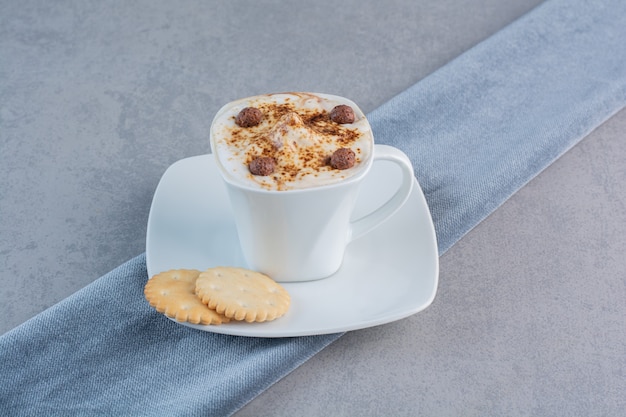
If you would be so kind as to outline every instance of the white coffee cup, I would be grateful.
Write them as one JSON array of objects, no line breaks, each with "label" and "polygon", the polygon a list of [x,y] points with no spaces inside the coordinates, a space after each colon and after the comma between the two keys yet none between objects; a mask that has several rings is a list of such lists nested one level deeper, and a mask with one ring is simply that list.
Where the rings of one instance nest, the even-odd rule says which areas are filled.
[{"label": "white coffee cup", "polygon": [[[279,282],[294,282],[315,280],[332,276],[341,266],[347,244],[377,227],[396,212],[408,199],[414,183],[413,167],[408,157],[399,149],[385,145],[374,145],[366,161],[360,161],[363,166],[357,174],[331,184],[298,189],[274,190],[255,187],[233,178],[216,156],[216,162],[228,190],[242,251],[249,268],[266,274]],[[397,187],[395,194],[374,211],[356,220],[351,220],[361,185],[373,166],[377,161],[391,161],[401,169],[400,184],[389,184],[390,188]],[[210,138],[214,151],[214,138]]]}]

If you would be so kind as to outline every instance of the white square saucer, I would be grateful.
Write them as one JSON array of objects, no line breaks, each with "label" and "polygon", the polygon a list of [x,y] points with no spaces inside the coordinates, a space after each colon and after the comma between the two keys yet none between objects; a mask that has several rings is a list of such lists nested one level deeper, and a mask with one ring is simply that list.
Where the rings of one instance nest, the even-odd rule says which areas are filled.
[{"label": "white square saucer", "polygon": [[[438,252],[434,227],[422,190],[416,180],[410,199],[396,214],[372,232],[349,244],[341,269],[330,277],[315,281],[282,284],[291,295],[291,307],[284,316],[272,322],[260,323],[232,322],[215,326],[176,323],[204,331],[234,335],[258,337],[287,337],[335,333],[375,326],[398,320],[414,314],[428,307],[434,299],[438,283]],[[161,179],[155,192],[148,220],[146,256],[149,276],[171,269],[205,269],[216,266],[247,266],[241,252],[228,196],[212,154],[182,159],[168,168]],[[382,161],[375,164],[362,185],[361,192],[354,215],[356,219],[377,207],[396,191],[387,184],[399,183],[400,171],[394,164]]]}]

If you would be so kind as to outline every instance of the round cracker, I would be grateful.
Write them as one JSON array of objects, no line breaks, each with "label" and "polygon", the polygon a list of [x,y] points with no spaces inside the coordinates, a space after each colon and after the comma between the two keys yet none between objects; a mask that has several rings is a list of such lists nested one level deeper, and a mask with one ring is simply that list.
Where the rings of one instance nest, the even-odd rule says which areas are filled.
[{"label": "round cracker", "polygon": [[172,270],[160,273],[149,279],[144,288],[144,294],[151,306],[155,308],[158,312],[182,322],[188,322],[194,324],[218,324],[230,322],[228,318],[207,307],[195,294],[195,283],[201,271],[195,270],[178,269],[180,270]]},{"label": "round cracker", "polygon": [[239,321],[254,322],[261,322],[270,321],[280,317],[288,310],[290,303],[290,297],[288,293],[282,286],[266,275],[258,272],[236,267],[215,267],[202,272],[196,280],[196,295],[210,308],[225,316]]}]

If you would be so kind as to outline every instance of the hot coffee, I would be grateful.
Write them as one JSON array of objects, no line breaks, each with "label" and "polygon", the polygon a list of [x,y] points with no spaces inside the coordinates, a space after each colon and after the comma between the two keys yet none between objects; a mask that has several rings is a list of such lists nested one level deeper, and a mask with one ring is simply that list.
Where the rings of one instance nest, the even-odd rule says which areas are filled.
[{"label": "hot coffee", "polygon": [[235,101],[222,108],[215,117],[211,130],[212,151],[231,180],[250,187],[278,191],[308,188],[336,183],[365,171],[372,160],[373,138],[369,123],[360,109],[353,103],[345,98],[324,94],[302,93],[279,93],[256,96]]},{"label": "hot coffee", "polygon": [[[340,268],[347,244],[372,230],[392,215],[405,203],[411,192],[414,181],[412,165],[407,156],[398,149],[384,145],[375,145],[369,122],[357,106],[345,98],[323,94],[301,93],[282,93],[257,96],[235,101],[224,106],[216,115],[211,128],[211,147],[228,192],[242,250],[248,268],[259,271],[280,282],[306,281],[328,277]],[[355,220],[352,217],[362,184],[370,169],[378,161],[392,162],[400,168],[401,178],[388,184],[391,189],[398,187],[395,194],[370,213]]]}]

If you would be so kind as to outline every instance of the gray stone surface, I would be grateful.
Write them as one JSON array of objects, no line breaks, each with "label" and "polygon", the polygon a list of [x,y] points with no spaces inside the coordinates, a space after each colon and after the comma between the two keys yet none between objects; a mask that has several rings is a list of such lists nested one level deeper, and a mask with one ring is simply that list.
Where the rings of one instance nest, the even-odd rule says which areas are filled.
[{"label": "gray stone surface", "polygon": [[[208,152],[208,127],[219,106],[238,97],[273,91],[305,90],[347,95],[369,112],[532,8],[539,0],[485,0],[466,2],[456,0],[305,2],[290,4],[276,1],[240,2],[162,1],[60,2],[0,0],[0,325],[2,334],[145,250],[145,230],[152,194],[164,170],[177,159]],[[626,112],[622,111],[537,177],[442,257],[439,293],[432,306],[418,315],[384,326],[348,333],[242,409],[237,415],[620,415],[626,407],[625,365],[626,347],[625,330],[626,170]]]},{"label": "gray stone surface", "polygon": [[341,2],[321,1],[287,5],[278,1],[262,1],[244,5],[237,2],[167,1],[109,2],[22,2],[1,0],[0,5],[0,174],[0,276],[5,284],[0,295],[0,332],[5,332],[145,250],[145,230],[152,195],[162,173],[175,160],[209,152],[208,129],[217,109],[231,100],[260,93],[291,90],[329,92],[352,98],[367,113],[529,10],[538,0],[521,1],[482,0],[479,7],[452,0],[444,1]]}]

